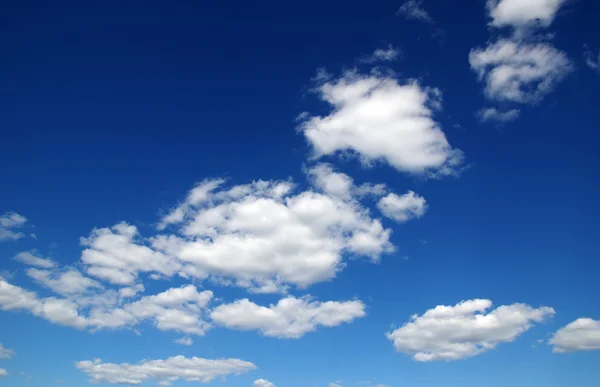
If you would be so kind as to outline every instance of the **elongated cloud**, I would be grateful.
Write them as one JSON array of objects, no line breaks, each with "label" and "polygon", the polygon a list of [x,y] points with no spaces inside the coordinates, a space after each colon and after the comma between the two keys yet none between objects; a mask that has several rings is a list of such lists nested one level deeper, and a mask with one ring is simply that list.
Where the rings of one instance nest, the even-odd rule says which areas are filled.
[{"label": "elongated cloud", "polygon": [[413,315],[411,320],[401,327],[386,334],[387,338],[393,342],[396,350],[409,355],[416,361],[421,361],[458,360],[478,355],[494,348],[501,343],[514,341],[518,336],[532,327],[534,323],[543,321],[555,313],[553,309],[548,307],[535,308],[524,304],[516,304],[501,306],[489,312],[493,302],[483,299],[476,299],[462,302],[453,306],[445,306],[441,305],[429,310],[422,315]]},{"label": "elongated cloud", "polygon": [[89,376],[91,383],[101,383],[138,385],[152,380],[157,381],[162,385],[168,385],[173,382],[181,379],[190,382],[197,382],[208,383],[217,378],[221,378],[231,375],[239,375],[256,369],[255,365],[249,362],[238,359],[222,359],[212,360],[195,357],[187,358],[183,356],[177,356],[162,360],[146,360],[137,364],[119,363],[103,363],[99,358],[92,361],[80,361],[75,363],[76,367]]}]

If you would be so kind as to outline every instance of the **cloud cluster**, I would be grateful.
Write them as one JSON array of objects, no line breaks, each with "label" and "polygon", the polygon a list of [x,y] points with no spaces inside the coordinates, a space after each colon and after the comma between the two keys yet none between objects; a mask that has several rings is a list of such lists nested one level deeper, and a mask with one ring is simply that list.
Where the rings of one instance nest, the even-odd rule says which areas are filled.
[{"label": "cloud cluster", "polygon": [[587,318],[579,318],[560,329],[549,339],[549,344],[553,345],[553,351],[559,353],[566,352],[579,351],[600,350],[600,321]]},{"label": "cloud cluster", "polygon": [[22,227],[23,227],[27,220],[24,216],[14,212],[8,212],[1,216],[0,217],[0,241],[16,240],[22,238],[25,234],[17,230]]},{"label": "cloud cluster", "polygon": [[386,334],[387,338],[392,341],[396,350],[412,356],[414,360],[423,362],[444,360],[448,361],[462,359],[478,355],[494,348],[500,343],[514,341],[518,336],[532,327],[534,322],[541,322],[545,319],[554,315],[554,309],[547,307],[536,308],[523,304],[516,304],[501,306],[491,311],[485,312],[493,306],[491,300],[476,299],[462,302],[453,306],[445,306],[441,305],[429,310],[422,315],[414,315],[409,322],[397,329]]},{"label": "cloud cluster", "polygon": [[241,330],[259,330],[266,336],[282,338],[298,338],[309,332],[316,330],[318,326],[331,327],[350,322],[366,315],[364,304],[359,300],[340,302],[331,301],[325,302],[320,302],[313,300],[309,297],[297,298],[290,296],[280,300],[276,305],[267,307],[258,305],[246,299],[239,300],[233,303],[220,305],[211,312],[211,319],[217,323],[232,329]]},{"label": "cloud cluster", "polygon": [[126,384],[137,385],[150,380],[158,381],[160,385],[168,385],[173,382],[181,379],[190,382],[197,382],[208,383],[217,378],[223,378],[230,375],[238,375],[256,369],[255,365],[249,362],[238,359],[223,359],[211,360],[197,357],[187,358],[183,356],[177,356],[162,360],[146,360],[137,364],[127,364],[103,363],[99,358],[92,361],[80,361],[75,363],[76,367],[88,375],[92,383]]},{"label": "cloud cluster", "polygon": [[422,175],[435,176],[456,174],[463,160],[462,152],[451,147],[439,125],[433,118],[433,111],[441,108],[441,93],[438,89],[422,87],[415,80],[402,85],[392,78],[376,75],[361,75],[348,72],[339,78],[320,84],[316,90],[320,98],[334,108],[326,117],[306,115],[299,126],[312,148],[316,158],[343,152],[351,152],[359,156],[364,165],[379,161],[383,161],[400,171]]},{"label": "cloud cluster", "polygon": [[488,0],[486,9],[491,20],[490,26],[498,30],[508,28],[512,34],[509,38],[500,38],[490,42],[486,46],[472,49],[469,55],[469,64],[481,82],[485,84],[484,95],[490,101],[503,104],[503,110],[493,107],[484,108],[478,115],[482,122],[493,121],[503,123],[516,119],[521,112],[515,108],[506,108],[506,104],[537,104],[556,87],[572,71],[572,65],[566,54],[550,44],[544,36],[534,36],[538,30],[549,27],[565,0],[538,0],[530,1],[508,0]]}]

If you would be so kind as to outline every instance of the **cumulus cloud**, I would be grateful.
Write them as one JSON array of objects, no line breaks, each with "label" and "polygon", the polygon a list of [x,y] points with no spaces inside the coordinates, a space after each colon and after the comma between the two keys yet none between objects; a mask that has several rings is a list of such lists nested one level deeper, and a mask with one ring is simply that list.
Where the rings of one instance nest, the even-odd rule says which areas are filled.
[{"label": "cumulus cloud", "polygon": [[416,217],[421,217],[425,214],[427,207],[426,200],[421,196],[410,190],[409,192],[401,196],[391,193],[380,199],[377,205],[381,212],[387,217],[399,223],[402,223]]},{"label": "cumulus cloud", "polygon": [[548,27],[554,19],[556,14],[560,8],[567,0],[530,0],[526,1],[518,0],[487,0],[487,8],[489,15],[492,20],[490,24],[495,27],[503,27],[507,26],[515,28]]},{"label": "cumulus cloud", "polygon": [[370,164],[377,161],[383,161],[400,171],[416,174],[435,176],[455,174],[463,159],[462,152],[451,147],[439,125],[433,118],[433,110],[441,109],[441,93],[438,89],[422,87],[415,81],[403,84],[389,77],[374,75],[361,75],[354,73],[345,73],[342,77],[321,83],[316,90],[320,98],[334,108],[326,117],[305,115],[299,126],[313,149],[316,158],[341,152],[352,152],[358,155],[364,164]]},{"label": "cumulus cloud", "polygon": [[56,262],[51,259],[38,256],[34,250],[30,252],[21,252],[16,255],[14,259],[24,264],[41,268],[45,269],[49,269],[54,268],[57,266]]},{"label": "cumulus cloud", "polygon": [[182,338],[175,340],[174,343],[183,345],[187,346],[191,346],[193,344],[193,340],[189,337],[182,337]]},{"label": "cumulus cloud", "polygon": [[253,387],[277,387],[273,383],[267,380],[263,379],[258,379],[253,382]]},{"label": "cumulus cloud", "polygon": [[481,121],[484,122],[494,121],[495,122],[504,123],[512,121],[518,118],[521,112],[517,109],[512,109],[504,111],[499,110],[493,107],[489,107],[483,109],[479,111],[478,115]]},{"label": "cumulus cloud", "polygon": [[4,347],[3,344],[0,344],[0,359],[10,359],[15,355],[15,351],[9,348]]},{"label": "cumulus cloud", "polygon": [[[229,284],[246,288],[253,292],[268,293],[283,291],[288,284],[303,287],[331,279],[343,268],[342,258],[344,253],[367,257],[377,262],[382,254],[395,250],[389,241],[390,230],[383,227],[380,221],[371,217],[368,209],[350,197],[353,191],[352,180],[344,174],[335,174],[326,168],[317,168],[308,172],[318,187],[299,192],[294,192],[294,185],[285,181],[256,181],[250,184],[234,186],[228,189],[213,189],[202,202],[187,200],[171,212],[180,212],[180,208],[185,208],[184,215],[177,224],[179,235],[160,235],[152,239],[152,247],[166,256],[175,257],[182,265],[180,275],[203,279],[209,277],[221,284]],[[170,214],[162,222],[174,223]]]},{"label": "cumulus cloud", "polygon": [[153,380],[158,382],[162,385],[168,385],[172,382],[182,379],[186,381],[208,383],[217,378],[223,378],[230,375],[239,375],[256,369],[255,365],[249,362],[238,359],[222,359],[212,360],[195,357],[187,358],[183,356],[177,356],[162,360],[146,360],[136,364],[116,363],[103,363],[99,358],[92,361],[76,361],[75,366],[87,375],[92,383],[127,384],[136,385]]},{"label": "cumulus cloud", "polygon": [[493,100],[523,103],[536,103],[553,90],[558,83],[571,71],[572,67],[565,53],[546,43],[528,43],[506,39],[502,39],[484,48],[477,48],[470,51],[469,60],[472,69],[477,73],[480,80],[485,82],[485,93],[486,97]]},{"label": "cumulus cloud", "polygon": [[553,351],[558,353],[565,352],[579,351],[600,350],[600,321],[587,318],[579,318],[560,329],[549,339],[549,344],[553,345]]},{"label": "cumulus cloud", "polygon": [[433,24],[434,20],[427,11],[423,8],[422,1],[418,0],[408,0],[402,4],[397,13],[399,15],[409,19],[421,21],[426,23]]},{"label": "cumulus cloud", "polygon": [[412,356],[414,360],[423,362],[444,360],[448,361],[462,359],[478,355],[495,348],[499,343],[514,341],[518,336],[532,327],[535,322],[541,322],[555,313],[553,309],[548,307],[535,308],[524,304],[516,304],[501,306],[487,313],[485,312],[493,306],[491,300],[476,299],[462,302],[453,306],[445,306],[441,305],[429,310],[420,316],[416,315],[412,316],[410,321],[399,328],[386,334],[387,338],[393,342],[396,350]]},{"label": "cumulus cloud", "polygon": [[360,300],[339,302],[335,301],[319,302],[308,297],[296,298],[291,296],[280,300],[276,305],[271,305],[267,307],[258,305],[246,299],[238,300],[233,303],[220,305],[211,312],[211,319],[216,323],[237,330],[259,330],[266,336],[282,338],[298,338],[309,332],[316,330],[320,326],[331,327],[350,322],[357,318],[365,316],[365,306]]},{"label": "cumulus cloud", "polygon": [[143,244],[136,243],[136,239],[140,239],[136,227],[123,222],[109,228],[94,229],[88,238],[81,238],[81,244],[87,248],[82,252],[81,261],[86,267],[87,274],[117,285],[131,285],[135,283],[139,272],[151,272],[170,276],[180,269],[178,262]]},{"label": "cumulus cloud", "polygon": [[0,217],[0,241],[15,240],[22,238],[25,234],[21,232],[14,230],[21,228],[26,223],[27,219],[23,216],[17,213],[13,212],[8,212],[1,216]]}]

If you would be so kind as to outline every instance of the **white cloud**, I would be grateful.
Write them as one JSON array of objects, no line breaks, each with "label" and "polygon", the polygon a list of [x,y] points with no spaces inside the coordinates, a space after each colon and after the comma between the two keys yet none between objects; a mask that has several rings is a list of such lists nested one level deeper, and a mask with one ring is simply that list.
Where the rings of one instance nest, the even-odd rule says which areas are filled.
[{"label": "white cloud", "polygon": [[433,24],[434,23],[433,19],[428,12],[424,9],[422,5],[422,1],[418,0],[407,0],[400,8],[397,14],[402,16],[408,19],[412,19],[421,21],[427,23]]},{"label": "white cloud", "polygon": [[187,346],[191,346],[193,344],[193,340],[189,337],[182,337],[182,338],[175,340],[174,343],[183,345]]},{"label": "white cloud", "polygon": [[182,266],[180,275],[203,279],[208,277],[221,284],[229,284],[246,288],[254,292],[270,293],[283,291],[288,284],[303,287],[333,278],[343,267],[342,257],[344,253],[368,257],[377,262],[382,254],[395,250],[389,241],[391,230],[383,228],[380,221],[372,218],[368,210],[355,200],[348,198],[350,178],[342,174],[333,174],[323,168],[308,172],[317,181],[319,192],[310,189],[300,192],[293,192],[293,184],[281,181],[259,181],[226,189],[212,190],[201,204],[194,204],[188,199],[179,208],[186,208],[179,230],[181,235],[161,235],[152,239],[152,246],[166,256],[177,258]]},{"label": "white cloud", "polygon": [[478,115],[481,121],[484,122],[494,121],[497,122],[504,123],[512,121],[518,118],[521,112],[517,109],[512,109],[504,111],[501,111],[496,108],[492,107],[488,107],[483,109],[479,111]]},{"label": "white cloud", "polygon": [[341,384],[335,383],[329,383],[329,387],[344,387]]},{"label": "white cloud", "polygon": [[402,54],[400,50],[390,45],[386,48],[379,48],[374,51],[371,55],[361,59],[362,62],[367,63],[386,62],[390,62],[396,60],[400,58]]},{"label": "white cloud", "polygon": [[57,266],[56,262],[51,259],[38,256],[34,251],[30,252],[21,252],[17,254],[14,258],[16,260],[27,265],[38,267],[45,269],[49,269],[54,268]]},{"label": "white cloud", "polygon": [[1,216],[0,217],[0,241],[12,240],[16,240],[22,238],[25,234],[21,232],[13,230],[23,227],[27,220],[24,216],[14,212],[8,212]]},{"label": "white cloud", "polygon": [[357,318],[365,316],[365,305],[359,300],[340,302],[333,301],[323,302],[314,301],[309,297],[297,298],[290,296],[280,300],[276,305],[267,307],[258,305],[246,299],[238,300],[233,303],[220,305],[213,310],[210,315],[214,322],[232,329],[241,330],[259,330],[266,336],[282,338],[298,338],[309,332],[316,330],[320,326],[331,327],[350,322]]},{"label": "white cloud", "polygon": [[2,368],[0,368],[0,377],[3,376],[7,376],[8,374],[7,370]]},{"label": "white cloud", "polygon": [[508,26],[516,28],[547,27],[552,23],[558,10],[567,0],[488,0],[487,3],[487,8],[489,15],[492,19],[491,25],[495,27],[503,27]]},{"label": "white cloud", "polygon": [[471,49],[469,60],[472,69],[477,73],[480,80],[486,82],[485,91],[486,97],[493,100],[517,102],[522,103],[535,103],[539,101],[553,89],[571,70],[571,65],[566,54],[546,43],[528,43],[504,39],[502,39],[484,48]]},{"label": "white cloud", "polygon": [[364,76],[353,73],[345,73],[341,78],[328,81],[318,86],[317,91],[321,99],[329,103],[333,108],[330,114],[324,117],[318,116],[306,116],[298,128],[303,132],[313,149],[314,157],[320,157],[341,152],[354,152],[359,155],[364,165],[379,161],[385,161],[398,170],[415,174],[444,175],[455,174],[462,161],[462,152],[451,147],[437,122],[432,119],[432,109],[441,109],[441,93],[438,89],[421,87],[415,80],[401,85],[394,79],[388,77],[375,75]]},{"label": "white cloud", "polygon": [[591,51],[592,50],[586,49],[584,52],[584,59],[587,66],[592,69],[600,72],[600,50],[597,55]]},{"label": "white cloud", "polygon": [[15,355],[15,351],[9,348],[5,348],[1,343],[0,345],[0,359],[10,359]]},{"label": "white cloud", "polygon": [[414,360],[421,361],[457,360],[475,356],[495,348],[500,343],[514,341],[518,336],[532,327],[534,322],[541,322],[546,318],[554,315],[554,309],[547,307],[543,307],[536,309],[524,304],[515,304],[499,307],[487,313],[485,312],[493,305],[490,300],[475,299],[462,302],[454,306],[445,306],[441,305],[429,310],[421,316],[416,315],[412,316],[410,321],[400,328],[386,334],[389,340],[393,341],[396,350],[412,356]]},{"label": "white cloud", "polygon": [[391,193],[380,199],[377,205],[381,212],[387,217],[394,220],[399,223],[405,222],[416,217],[422,217],[425,213],[427,209],[426,199],[412,191],[408,191],[407,193],[401,196]]},{"label": "white cloud", "polygon": [[263,379],[258,379],[253,382],[253,387],[277,387],[273,383],[267,380]]},{"label": "white cloud", "polygon": [[135,283],[139,272],[153,272],[169,276],[177,272],[180,268],[178,262],[144,245],[135,243],[134,239],[138,237],[137,227],[124,223],[120,223],[110,228],[94,229],[88,238],[81,238],[81,244],[87,247],[82,253],[81,260],[86,266],[86,270],[88,274],[117,285],[131,285]]},{"label": "white cloud", "polygon": [[81,274],[77,269],[72,268],[68,268],[62,271],[43,270],[34,268],[31,268],[26,271],[27,275],[54,292],[58,294],[66,296],[71,295],[78,295],[86,293],[91,290],[96,289],[103,289],[102,285],[98,282]]},{"label": "white cloud", "polygon": [[600,350],[600,321],[587,318],[579,318],[560,329],[553,335],[549,341],[549,344],[553,345],[553,352],[568,352],[577,351]]},{"label": "white cloud", "polygon": [[208,383],[217,378],[221,378],[231,375],[238,375],[256,369],[255,365],[249,362],[237,359],[224,359],[210,360],[196,357],[188,358],[180,355],[163,360],[146,360],[137,364],[120,363],[122,364],[104,363],[98,359],[91,361],[80,361],[75,363],[76,367],[88,375],[92,383],[127,384],[136,385],[152,380],[158,381],[162,385],[167,385],[180,379],[197,382]]}]

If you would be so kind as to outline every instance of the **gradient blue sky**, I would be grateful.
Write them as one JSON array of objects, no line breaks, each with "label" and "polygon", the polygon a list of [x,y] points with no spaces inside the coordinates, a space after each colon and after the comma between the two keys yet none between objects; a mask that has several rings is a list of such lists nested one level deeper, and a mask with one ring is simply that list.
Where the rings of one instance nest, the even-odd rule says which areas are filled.
[{"label": "gradient blue sky", "polygon": [[[4,2],[0,14],[0,119],[1,136],[0,169],[0,367],[0,386],[84,386],[96,375],[99,387],[112,384],[100,371],[107,365],[175,358],[240,359],[254,366],[210,383],[214,385],[269,387],[263,378],[280,387],[383,385],[393,387],[459,386],[592,387],[600,381],[599,218],[600,167],[598,112],[600,81],[600,3],[592,0],[542,0],[462,1],[427,0],[360,2],[178,2],[152,1]],[[162,327],[151,317],[109,328],[91,322],[92,307],[84,305],[84,297],[102,297],[126,286],[97,273],[83,251],[94,242],[93,229],[107,231],[122,221],[138,229],[132,242],[158,254],[169,264],[189,263],[181,252],[159,252],[152,240],[169,235],[197,250],[194,239],[214,241],[221,237],[257,238],[248,228],[229,234],[222,229],[209,236],[181,229],[214,203],[188,206],[187,193],[200,183],[225,178],[223,190],[260,180],[296,184],[288,199],[313,193],[344,208],[312,214],[321,221],[348,211],[360,217],[360,224],[330,224],[329,232],[309,238],[283,237],[298,250],[259,250],[248,260],[274,275],[276,289],[262,293],[235,280],[254,275],[235,263],[239,255],[215,254],[206,278],[182,277],[177,270],[152,280],[153,255],[128,268],[129,246],[110,244],[104,257],[136,277],[128,286],[143,285],[142,293],[101,306],[109,313],[141,298],[190,284],[215,296],[198,311],[175,305],[205,322],[205,336],[191,333],[180,326]],[[268,307],[289,296],[316,309],[297,338],[286,334],[302,313],[302,307],[256,319],[236,299]],[[319,260],[306,245],[317,239],[341,244],[335,270],[310,272]],[[387,240],[356,245],[346,239],[361,227],[380,223],[390,233],[377,235]],[[84,322],[62,322],[65,310],[49,318],[49,296],[71,305]],[[326,134],[334,126],[343,130],[328,152],[328,139],[310,139],[309,128]],[[433,152],[444,159],[429,160],[418,140],[431,134],[437,131]],[[490,300],[494,306],[461,315],[457,304]],[[149,386],[164,380],[142,368],[131,380]],[[281,218],[262,209],[242,221],[276,222]],[[188,216],[162,229],[161,223],[178,205]],[[372,83],[373,89],[357,98],[348,95],[359,82]],[[194,385],[180,367],[172,386]],[[254,186],[247,200],[275,201]],[[442,304],[450,317],[422,315]],[[458,354],[455,343],[488,348]],[[345,197],[334,192],[348,178],[354,180]],[[341,104],[326,102],[328,89],[340,93]],[[101,358],[97,371],[85,369],[81,362]],[[257,237],[270,244],[278,230],[267,230]],[[14,295],[32,291],[34,307]],[[396,346],[385,334],[394,332],[406,340]],[[422,116],[408,115],[402,106],[419,107]],[[244,204],[243,199],[222,199],[229,207]],[[31,255],[52,260],[32,266]],[[192,339],[192,346],[173,343],[184,336]],[[358,194],[361,185],[370,183],[370,195]],[[438,358],[420,362],[417,352]],[[510,81],[492,76],[500,68]],[[81,290],[64,291],[77,280]],[[461,162],[449,163],[459,149]],[[336,189],[318,182],[331,179]],[[70,270],[79,277],[59,277]],[[382,193],[372,184],[386,184]],[[114,366],[127,375],[127,366]]]}]

